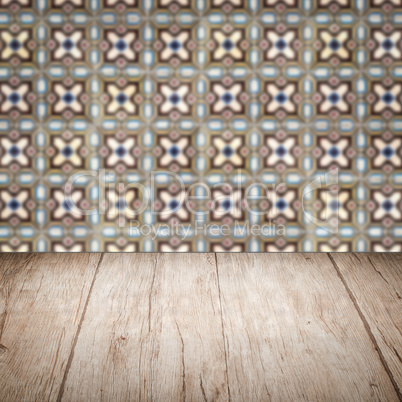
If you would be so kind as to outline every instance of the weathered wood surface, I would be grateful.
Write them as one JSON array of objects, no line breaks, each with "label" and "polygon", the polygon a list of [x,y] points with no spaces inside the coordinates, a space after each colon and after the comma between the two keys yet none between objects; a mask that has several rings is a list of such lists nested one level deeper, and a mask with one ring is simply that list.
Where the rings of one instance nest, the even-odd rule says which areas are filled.
[{"label": "weathered wood surface", "polygon": [[0,401],[43,400],[85,401],[96,400],[251,400],[399,400],[401,381],[401,255],[296,254],[83,254],[0,254]]},{"label": "weathered wood surface", "polygon": [[183,400],[227,400],[228,394],[225,357],[219,299],[219,294],[214,254],[182,254],[178,255],[166,254],[109,255],[104,257],[92,291],[62,395],[63,400],[144,400],[174,401]]},{"label": "weathered wood surface", "polygon": [[397,395],[377,352],[345,288],[326,254],[218,254],[218,268],[228,366],[228,374],[230,394],[233,400],[333,400],[397,400]]},{"label": "weathered wood surface", "polygon": [[86,301],[101,255],[97,254],[76,254],[67,256],[60,254],[2,254],[0,258],[0,401],[45,400],[56,400],[63,378]]},{"label": "weathered wood surface", "polygon": [[332,259],[355,303],[358,310],[363,317],[369,332],[378,346],[380,354],[387,368],[401,399],[402,391],[402,254],[396,253],[389,254],[373,253],[362,254],[330,254]]}]

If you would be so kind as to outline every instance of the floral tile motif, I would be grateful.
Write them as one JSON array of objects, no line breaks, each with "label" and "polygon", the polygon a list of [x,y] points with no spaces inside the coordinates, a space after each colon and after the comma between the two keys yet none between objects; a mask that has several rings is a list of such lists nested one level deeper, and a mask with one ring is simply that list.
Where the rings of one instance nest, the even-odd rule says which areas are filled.
[{"label": "floral tile motif", "polygon": [[198,0],[0,0],[0,251],[220,252],[369,251],[402,251],[402,0]]}]

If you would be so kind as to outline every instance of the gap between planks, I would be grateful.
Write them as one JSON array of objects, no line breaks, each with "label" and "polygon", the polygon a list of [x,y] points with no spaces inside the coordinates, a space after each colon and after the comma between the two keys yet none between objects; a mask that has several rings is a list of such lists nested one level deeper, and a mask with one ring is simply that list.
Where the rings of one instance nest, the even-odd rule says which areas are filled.
[{"label": "gap between planks", "polygon": [[81,329],[91,295],[92,291],[99,269],[104,257],[104,253],[102,253],[98,262],[88,294],[80,319],[74,339],[65,370],[60,388],[57,399],[57,402],[61,401],[64,393],[64,389],[65,385],[68,375],[74,356],[74,352],[77,342]]},{"label": "gap between planks", "polygon": [[[390,368],[374,335],[370,327],[370,325],[360,307],[355,296],[347,283],[331,253],[326,253],[331,262],[340,279],[346,290],[354,306],[357,311],[360,318],[363,323],[364,327],[378,354],[381,362],[386,372],[389,377],[391,382],[400,401],[402,401],[402,394]],[[386,281],[380,272],[378,272],[372,262],[370,261],[374,269]]]}]

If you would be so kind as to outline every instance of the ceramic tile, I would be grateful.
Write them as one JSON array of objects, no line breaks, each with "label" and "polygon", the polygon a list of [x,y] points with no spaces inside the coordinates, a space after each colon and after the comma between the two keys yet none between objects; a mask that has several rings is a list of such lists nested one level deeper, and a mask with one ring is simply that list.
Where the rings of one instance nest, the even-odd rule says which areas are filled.
[{"label": "ceramic tile", "polygon": [[346,0],[69,0],[0,0],[0,251],[194,251],[270,252],[279,251],[402,251],[402,0],[373,0],[369,2]]}]

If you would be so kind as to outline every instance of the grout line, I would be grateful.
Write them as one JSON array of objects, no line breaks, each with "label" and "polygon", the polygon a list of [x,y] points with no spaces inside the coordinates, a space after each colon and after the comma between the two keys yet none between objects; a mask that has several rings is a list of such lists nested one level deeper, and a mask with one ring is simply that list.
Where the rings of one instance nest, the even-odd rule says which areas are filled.
[{"label": "grout line", "polygon": [[347,292],[355,307],[368,335],[374,346],[374,347],[378,354],[381,362],[396,392],[398,399],[402,402],[402,394],[397,383],[394,378],[392,372],[389,367],[377,342],[368,322],[365,317],[358,304],[357,300],[340,271],[338,266],[330,253],[327,253],[327,255],[334,267]]},{"label": "grout line", "polygon": [[231,399],[229,382],[228,365],[228,357],[226,347],[225,334],[223,320],[223,314],[221,297],[220,282],[218,268],[217,253],[214,253],[215,259],[216,269],[218,288],[221,317],[222,334],[223,340],[225,357],[226,371],[226,377],[228,393],[228,400],[230,401]]},{"label": "grout line", "polygon": [[102,253],[96,268],[94,275],[88,294],[80,320],[74,339],[71,351],[69,356],[61,385],[57,399],[58,402],[62,399],[64,393],[64,389],[65,385],[72,362],[74,356],[74,352],[80,332],[90,298],[95,281],[101,264],[103,260],[105,254]]}]

